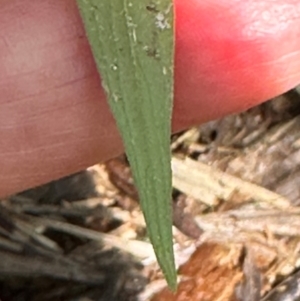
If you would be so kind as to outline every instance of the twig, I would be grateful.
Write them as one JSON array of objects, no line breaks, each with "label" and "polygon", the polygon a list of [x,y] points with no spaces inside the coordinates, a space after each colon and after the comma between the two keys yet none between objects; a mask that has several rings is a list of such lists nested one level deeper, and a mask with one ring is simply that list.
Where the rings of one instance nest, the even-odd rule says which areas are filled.
[{"label": "twig", "polygon": [[179,190],[210,206],[218,205],[218,199],[229,200],[232,195],[237,192],[245,196],[247,200],[252,199],[258,202],[267,203],[276,208],[288,208],[291,206],[289,200],[277,194],[257,185],[251,183],[230,175],[205,164],[187,158],[183,160],[173,157],[172,161],[173,179],[173,186]]},{"label": "twig", "polygon": [[5,276],[11,276],[36,277],[47,276],[53,278],[68,280],[72,280],[90,284],[98,284],[104,282],[104,277],[103,273],[98,272],[84,266],[84,268],[79,264],[74,261],[67,261],[62,258],[42,258],[35,256],[34,258],[22,256],[4,252],[0,252],[0,275]]},{"label": "twig", "polygon": [[32,217],[33,222],[37,225],[43,226],[58,231],[70,234],[79,237],[85,238],[104,243],[111,246],[116,247],[132,254],[142,259],[149,257],[154,257],[153,249],[151,244],[146,242],[134,240],[126,240],[113,235],[106,234],[67,223],[49,219],[45,218],[38,218]]}]

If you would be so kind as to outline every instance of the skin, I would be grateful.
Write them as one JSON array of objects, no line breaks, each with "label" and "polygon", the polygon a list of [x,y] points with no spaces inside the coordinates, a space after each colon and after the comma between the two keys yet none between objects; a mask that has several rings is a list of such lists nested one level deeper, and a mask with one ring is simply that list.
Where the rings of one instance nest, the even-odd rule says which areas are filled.
[{"label": "skin", "polygon": [[[8,195],[78,171],[98,162],[104,161],[123,152],[122,144],[106,101],[84,32],[77,8],[74,0],[0,0],[0,196]],[[175,0],[176,18],[175,97],[173,127],[175,131],[219,117],[246,109],[290,89],[300,82],[300,0]]]}]

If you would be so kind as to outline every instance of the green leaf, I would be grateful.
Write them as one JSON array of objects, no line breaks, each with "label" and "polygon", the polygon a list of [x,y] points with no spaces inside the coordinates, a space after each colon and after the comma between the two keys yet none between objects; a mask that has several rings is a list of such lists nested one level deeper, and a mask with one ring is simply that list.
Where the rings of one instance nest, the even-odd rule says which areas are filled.
[{"label": "green leaf", "polygon": [[98,69],[101,75],[103,86],[107,94],[110,107],[113,113],[124,142],[125,148],[132,170],[135,182],[138,189],[141,204],[147,225],[149,236],[154,248],[158,261],[171,288],[176,289],[176,273],[172,242],[171,185],[170,149],[171,119],[173,91],[174,21],[172,0],[77,0]]}]

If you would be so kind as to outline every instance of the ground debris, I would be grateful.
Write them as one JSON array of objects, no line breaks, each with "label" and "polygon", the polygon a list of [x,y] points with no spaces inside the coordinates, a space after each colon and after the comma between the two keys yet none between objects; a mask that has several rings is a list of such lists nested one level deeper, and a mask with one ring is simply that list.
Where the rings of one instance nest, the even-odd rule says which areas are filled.
[{"label": "ground debris", "polygon": [[[121,224],[113,215],[109,208],[101,205],[101,197],[96,189],[91,172],[84,172],[62,180],[39,188],[37,192],[29,191],[2,201],[0,212],[0,297],[2,301],[10,300],[17,301],[65,300],[70,301],[77,300],[104,301],[109,300],[122,301],[137,300],[137,294],[142,291],[147,281],[143,273],[143,266],[138,259],[126,251],[130,248],[143,256],[149,257],[146,246],[153,257],[153,251],[149,243],[140,241],[132,241],[130,246],[121,239],[105,232],[115,229]],[[79,194],[76,201],[76,194],[80,189],[81,184],[83,189]],[[57,192],[59,196],[50,194],[51,190]],[[76,183],[74,192],[71,187]],[[49,197],[49,204],[47,200],[46,193]]]},{"label": "ground debris", "polygon": [[[184,194],[187,205],[185,211],[191,213],[202,231],[201,235],[197,242],[198,248],[188,261],[179,269],[180,279],[178,292],[173,296],[166,288],[159,293],[153,291],[153,301],[170,300],[221,301],[297,300],[296,275],[290,286],[284,286],[288,291],[281,289],[274,292],[274,287],[281,281],[299,269],[300,223],[298,176],[300,165],[298,146],[300,127],[300,97],[294,90],[290,92],[260,106],[241,114],[233,115],[220,120],[211,122],[200,127],[196,136],[195,129],[175,136],[172,144],[175,150],[172,161],[174,187]],[[240,252],[229,278],[222,274],[224,267],[218,266],[218,258],[228,259],[233,253],[221,254],[224,249]],[[202,265],[188,275],[182,273],[184,266],[196,266],[195,259],[198,255]],[[211,260],[216,265],[215,269],[203,277],[200,270],[210,266]],[[201,257],[201,250],[213,246],[217,246]],[[270,300],[265,297],[268,292],[272,298]],[[217,272],[223,275],[213,278]]]},{"label": "ground debris", "polygon": [[151,301],[184,301],[189,300],[193,301],[200,300],[207,301],[211,300],[218,301],[225,301],[230,300],[236,286],[242,278],[242,273],[238,263],[241,255],[241,248],[238,248],[233,251],[230,247],[219,244],[207,243],[200,246],[191,257],[188,262],[183,265],[179,270],[180,279],[182,279],[178,287],[178,291],[174,294],[167,289],[165,289],[160,293],[152,298]]}]

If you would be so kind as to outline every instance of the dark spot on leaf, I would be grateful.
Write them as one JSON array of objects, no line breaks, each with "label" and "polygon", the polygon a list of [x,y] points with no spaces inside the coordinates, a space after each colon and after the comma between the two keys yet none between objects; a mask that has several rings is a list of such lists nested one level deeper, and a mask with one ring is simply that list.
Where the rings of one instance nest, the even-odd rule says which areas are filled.
[{"label": "dark spot on leaf", "polygon": [[146,6],[146,9],[150,12],[154,13],[158,13],[159,11],[154,4],[150,4]]},{"label": "dark spot on leaf", "polygon": [[158,58],[158,53],[156,48],[148,48],[146,51],[147,55],[150,57]]}]

